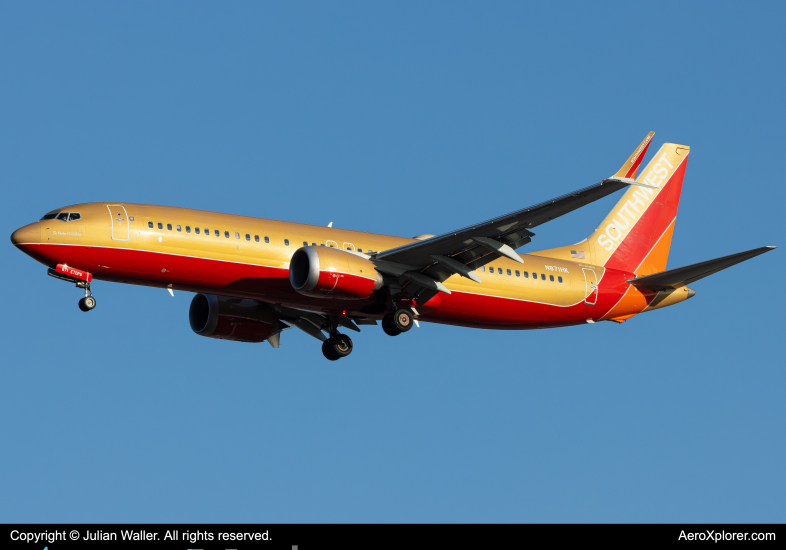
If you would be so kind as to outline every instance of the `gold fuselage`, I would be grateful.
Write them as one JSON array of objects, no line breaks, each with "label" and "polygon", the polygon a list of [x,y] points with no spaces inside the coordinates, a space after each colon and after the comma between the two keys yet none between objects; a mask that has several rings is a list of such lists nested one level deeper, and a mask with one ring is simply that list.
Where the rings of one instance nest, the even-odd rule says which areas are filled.
[{"label": "gold fuselage", "polygon": [[[362,307],[363,302],[324,302],[299,296],[288,283],[289,262],[294,252],[303,245],[330,246],[364,252],[385,250],[411,243],[414,239],[328,227],[166,206],[124,203],[85,203],[58,209],[57,212],[78,212],[81,217],[78,221],[42,220],[19,230],[33,245],[26,252],[45,264],[66,263],[92,272],[96,279],[258,299],[318,311],[353,311]],[[605,292],[588,300],[593,288],[600,288],[607,270],[589,263],[534,254],[521,254],[522,264],[501,257],[476,273],[483,280],[480,284],[456,275],[443,282],[452,295],[439,295],[436,300],[424,305],[423,319],[453,324],[502,328],[533,328],[537,325],[556,326],[602,319],[625,294],[636,291],[623,281],[634,274],[621,273]],[[245,268],[265,268],[264,276],[244,276],[239,271],[236,279],[226,277],[227,272]],[[649,300],[638,300],[631,311],[615,311],[614,316],[634,314],[645,309]],[[183,261],[209,260],[212,267],[203,269]]]}]

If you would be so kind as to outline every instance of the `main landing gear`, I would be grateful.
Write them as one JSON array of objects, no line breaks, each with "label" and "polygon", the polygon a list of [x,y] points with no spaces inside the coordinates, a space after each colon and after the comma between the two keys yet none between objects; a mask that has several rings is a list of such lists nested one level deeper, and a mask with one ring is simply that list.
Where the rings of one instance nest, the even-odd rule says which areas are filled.
[{"label": "main landing gear", "polygon": [[[339,317],[331,316],[327,316],[328,326],[323,325],[323,330],[327,330],[330,336],[322,342],[322,351],[324,356],[330,361],[334,361],[347,356],[352,352],[353,344],[349,336],[342,334],[338,332]],[[395,336],[410,330],[414,324],[414,318],[413,311],[407,308],[401,308],[385,315],[382,320],[382,325],[383,329],[388,335]]]},{"label": "main landing gear", "polygon": [[347,356],[353,351],[353,343],[349,336],[339,333],[337,329],[338,323],[338,319],[330,317],[330,322],[329,331],[330,337],[323,341],[322,348],[323,355],[329,360],[334,361]]},{"label": "main landing gear", "polygon": [[334,336],[332,336],[323,342],[322,347],[323,355],[329,360],[334,361],[347,356],[351,353],[353,346],[352,340],[348,336],[338,333]]},{"label": "main landing gear", "polygon": [[414,323],[414,319],[412,313],[407,309],[399,309],[384,316],[382,320],[382,326],[385,333],[391,336],[396,336],[411,329]]}]

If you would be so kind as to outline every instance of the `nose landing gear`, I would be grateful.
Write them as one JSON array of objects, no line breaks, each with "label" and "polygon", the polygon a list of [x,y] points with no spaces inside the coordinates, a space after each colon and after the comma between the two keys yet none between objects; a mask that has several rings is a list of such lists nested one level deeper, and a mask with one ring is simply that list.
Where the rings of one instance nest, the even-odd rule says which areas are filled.
[{"label": "nose landing gear", "polygon": [[85,297],[79,300],[78,305],[80,310],[86,312],[94,309],[96,305],[96,301],[92,294],[90,283],[92,279],[92,274],[59,264],[58,263],[56,269],[48,269],[48,275],[58,279],[73,283],[79,288],[85,289]]},{"label": "nose landing gear", "polygon": [[78,301],[78,305],[80,309],[85,312],[92,310],[96,305],[96,301],[91,292],[88,296],[89,289],[89,285],[85,290],[86,296]]}]

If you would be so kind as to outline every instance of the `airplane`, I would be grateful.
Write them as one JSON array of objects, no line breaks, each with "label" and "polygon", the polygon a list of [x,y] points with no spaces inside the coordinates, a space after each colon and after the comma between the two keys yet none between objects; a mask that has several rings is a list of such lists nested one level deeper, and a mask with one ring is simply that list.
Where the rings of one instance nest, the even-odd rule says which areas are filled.
[{"label": "airplane", "polygon": [[[48,274],[85,290],[78,307],[85,312],[96,307],[90,283],[99,280],[194,292],[188,316],[192,330],[203,337],[246,342],[266,342],[278,349],[282,331],[295,327],[322,342],[323,356],[332,361],[348,356],[353,350],[352,340],[339,328],[359,332],[362,325],[380,325],[392,337],[408,331],[421,321],[478,328],[513,330],[550,328],[610,321],[620,323],[636,315],[680,303],[696,295],[688,284],[775,248],[766,246],[666,271],[666,266],[690,147],[665,142],[636,179],[636,174],[655,132],[650,132],[616,173],[598,183],[542,203],[446,233],[405,238],[329,227],[157,205],[110,202],[85,203],[52,210],[39,220],[15,230],[10,239],[15,246],[49,268]],[[580,243],[526,254],[515,252],[534,238],[532,229],[622,189],[622,197],[594,231]]]}]

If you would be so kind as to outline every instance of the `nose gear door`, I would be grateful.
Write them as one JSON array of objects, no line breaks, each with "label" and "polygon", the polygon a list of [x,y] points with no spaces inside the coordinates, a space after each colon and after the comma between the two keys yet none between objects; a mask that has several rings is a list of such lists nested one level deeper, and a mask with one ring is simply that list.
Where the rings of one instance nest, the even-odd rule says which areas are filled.
[{"label": "nose gear door", "polygon": [[596,304],[598,294],[597,283],[597,279],[594,269],[582,268],[585,280],[585,304],[592,305]]},{"label": "nose gear door", "polygon": [[115,204],[116,205],[107,205],[112,221],[112,231],[111,236],[112,240],[121,241],[130,241],[130,229],[129,222],[126,210],[124,206]]}]

